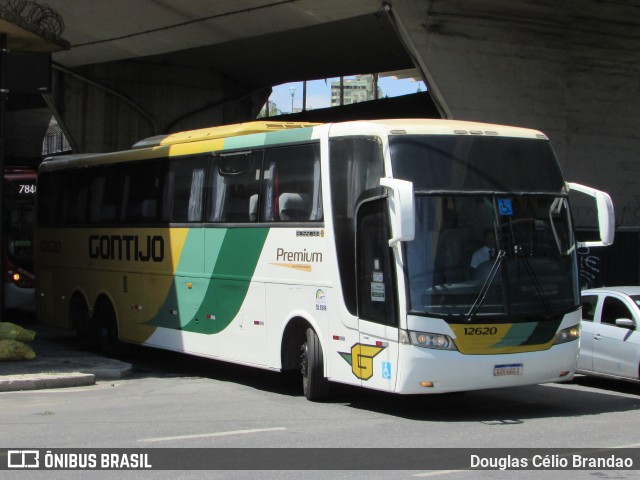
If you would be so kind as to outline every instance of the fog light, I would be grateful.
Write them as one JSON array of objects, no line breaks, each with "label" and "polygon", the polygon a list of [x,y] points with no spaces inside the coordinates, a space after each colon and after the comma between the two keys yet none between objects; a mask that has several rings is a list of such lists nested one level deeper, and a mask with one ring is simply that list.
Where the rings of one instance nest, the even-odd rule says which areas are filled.
[{"label": "fog light", "polygon": [[14,282],[18,282],[20,279],[21,278],[19,273],[14,273],[12,277],[12,278]]}]

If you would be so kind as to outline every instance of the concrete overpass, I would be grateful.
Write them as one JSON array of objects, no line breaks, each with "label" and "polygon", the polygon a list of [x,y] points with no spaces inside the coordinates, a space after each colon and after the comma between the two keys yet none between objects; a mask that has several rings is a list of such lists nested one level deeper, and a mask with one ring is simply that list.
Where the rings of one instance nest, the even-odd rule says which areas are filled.
[{"label": "concrete overpass", "polygon": [[[38,108],[29,108],[26,122],[16,119],[10,132],[15,157],[35,155],[52,111],[77,151],[105,151],[127,148],[142,137],[168,132],[253,119],[269,96],[271,86],[286,82],[416,67],[430,90],[408,103],[384,102],[353,112],[309,112],[306,116],[434,116],[529,126],[545,131],[551,138],[567,178],[612,192],[619,232],[616,252],[634,272],[618,277],[637,282],[640,268],[640,195],[637,188],[640,175],[640,0],[486,0],[480,3],[457,0],[220,0],[93,0],[89,2],[46,0],[63,17],[66,28],[61,35],[71,47],[53,54],[54,67],[53,90]],[[578,227],[594,227],[593,214],[587,207],[575,211]]]}]

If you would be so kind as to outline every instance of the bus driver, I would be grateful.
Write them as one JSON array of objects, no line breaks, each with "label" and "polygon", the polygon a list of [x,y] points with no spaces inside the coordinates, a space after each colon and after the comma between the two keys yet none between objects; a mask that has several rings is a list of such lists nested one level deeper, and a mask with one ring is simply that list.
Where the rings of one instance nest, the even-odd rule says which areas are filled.
[{"label": "bus driver", "polygon": [[476,269],[483,263],[488,261],[493,258],[496,252],[496,243],[495,234],[493,230],[487,229],[484,233],[483,239],[484,245],[478,249],[474,252],[472,256],[470,265],[472,269]]}]

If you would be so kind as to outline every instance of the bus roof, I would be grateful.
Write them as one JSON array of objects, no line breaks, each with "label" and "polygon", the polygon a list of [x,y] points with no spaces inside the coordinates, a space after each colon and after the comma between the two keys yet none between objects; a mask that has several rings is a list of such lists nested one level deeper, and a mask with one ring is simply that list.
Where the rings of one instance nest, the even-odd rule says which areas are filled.
[{"label": "bus roof", "polygon": [[226,138],[245,135],[316,126],[319,123],[297,122],[256,121],[244,123],[211,127],[201,129],[151,137],[140,141],[133,145],[133,149],[177,144],[207,140]]},{"label": "bus roof", "polygon": [[339,123],[331,123],[327,124],[304,122],[259,121],[213,127],[152,137],[137,142],[131,150],[107,153],[77,154],[49,157],[42,162],[40,170],[53,170],[73,166],[83,166],[149,159],[239,148],[253,148],[260,145],[296,142],[317,138],[320,133],[319,128],[331,137],[353,135],[399,135],[406,134],[439,135],[500,136],[539,139],[547,140],[547,136],[540,131],[524,128],[476,122],[436,119],[390,119],[386,120],[361,120]]},{"label": "bus roof", "polygon": [[370,129],[372,133],[392,135],[397,134],[458,135],[483,136],[500,136],[549,140],[545,134],[537,130],[527,128],[478,122],[442,119],[396,119],[359,121],[331,124],[331,136],[347,135],[357,124],[359,134],[363,134],[365,129]]}]

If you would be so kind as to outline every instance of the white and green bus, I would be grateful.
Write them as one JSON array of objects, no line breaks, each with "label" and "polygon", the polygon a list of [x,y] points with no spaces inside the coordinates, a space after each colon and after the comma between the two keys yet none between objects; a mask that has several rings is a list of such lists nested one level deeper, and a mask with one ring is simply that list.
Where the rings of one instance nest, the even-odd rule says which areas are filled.
[{"label": "white and green bus", "polygon": [[[145,140],[125,152],[57,157],[43,161],[38,175],[37,309],[40,322],[75,328],[82,345],[110,350],[119,342],[145,345],[278,371],[301,370],[304,394],[312,401],[327,397],[331,381],[404,394],[439,393],[570,380],[575,372],[579,339],[580,306],[575,242],[568,202],[568,189],[547,137],[539,131],[479,123],[416,119],[318,124],[255,122],[186,132]],[[597,199],[601,239],[589,245],[612,243],[613,209],[605,193],[574,185]],[[493,238],[496,255],[472,266],[472,258],[488,232]]]}]

